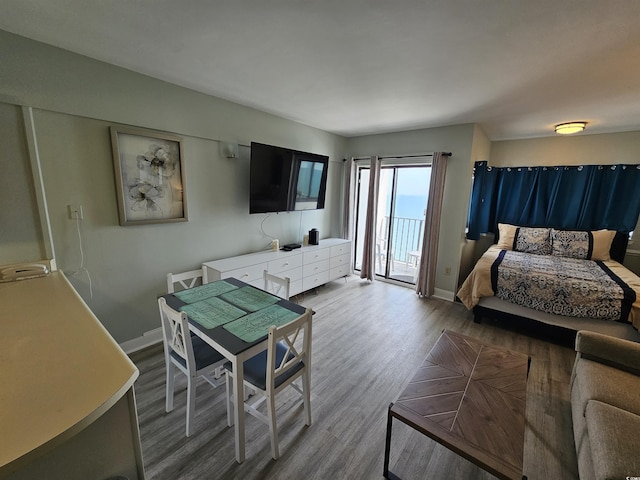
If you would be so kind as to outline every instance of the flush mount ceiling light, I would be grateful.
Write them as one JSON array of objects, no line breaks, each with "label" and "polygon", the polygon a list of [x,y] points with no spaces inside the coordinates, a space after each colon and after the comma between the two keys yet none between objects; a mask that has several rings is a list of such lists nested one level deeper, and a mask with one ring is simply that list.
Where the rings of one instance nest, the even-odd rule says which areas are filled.
[{"label": "flush mount ceiling light", "polygon": [[555,126],[555,131],[556,133],[565,135],[577,133],[582,131],[585,129],[587,122],[571,122],[559,124]]}]

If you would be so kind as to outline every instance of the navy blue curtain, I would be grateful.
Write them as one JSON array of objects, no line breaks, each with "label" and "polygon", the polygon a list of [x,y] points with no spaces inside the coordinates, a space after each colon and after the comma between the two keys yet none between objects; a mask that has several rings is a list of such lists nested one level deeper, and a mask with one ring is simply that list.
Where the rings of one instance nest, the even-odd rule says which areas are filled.
[{"label": "navy blue curtain", "polygon": [[547,226],[561,229],[586,230],[610,229],[626,233],[634,229],[640,213],[640,165],[595,165],[539,167],[489,167],[486,162],[476,162],[475,166],[467,235],[468,239],[478,239],[481,233],[496,233],[498,222],[526,226]]}]

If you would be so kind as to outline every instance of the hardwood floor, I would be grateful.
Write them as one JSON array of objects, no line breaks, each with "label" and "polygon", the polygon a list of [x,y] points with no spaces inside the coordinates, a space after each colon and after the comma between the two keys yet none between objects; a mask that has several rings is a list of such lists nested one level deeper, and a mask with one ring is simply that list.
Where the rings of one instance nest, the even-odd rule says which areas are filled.
[{"label": "hardwood floor", "polygon": [[[226,426],[225,387],[214,389],[204,382],[198,384],[194,434],[185,438],[186,381],[179,377],[176,382],[175,407],[171,414],[164,411],[165,368],[161,345],[131,355],[141,373],[135,387],[145,467],[147,478],[155,480],[204,479],[382,479],[387,408],[405,387],[444,328],[499,346],[531,355],[531,365],[527,388],[524,470],[529,479],[578,479],[572,432],[569,398],[569,381],[574,355],[571,349],[490,324],[475,324],[471,314],[461,304],[432,299],[419,299],[413,290],[382,282],[367,283],[352,275],[345,281],[336,281],[293,300],[314,309],[312,360],[312,425],[305,428],[302,406],[290,408],[295,395],[279,396],[278,423],[281,456],[276,462],[270,458],[268,426],[249,416],[246,421],[246,460],[242,465],[235,462],[233,429]],[[396,421],[393,428],[390,469],[404,479],[490,479],[494,477],[429,439]]]}]

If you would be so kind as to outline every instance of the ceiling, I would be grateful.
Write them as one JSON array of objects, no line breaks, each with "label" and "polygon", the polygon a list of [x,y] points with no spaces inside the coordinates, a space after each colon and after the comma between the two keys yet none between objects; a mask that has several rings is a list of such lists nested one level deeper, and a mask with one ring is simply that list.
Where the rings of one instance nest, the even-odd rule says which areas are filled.
[{"label": "ceiling", "polygon": [[640,0],[186,0],[1,0],[0,11],[1,29],[337,134],[351,136],[477,122],[491,140],[551,136],[556,123],[574,120],[589,121],[585,134],[640,130]]}]

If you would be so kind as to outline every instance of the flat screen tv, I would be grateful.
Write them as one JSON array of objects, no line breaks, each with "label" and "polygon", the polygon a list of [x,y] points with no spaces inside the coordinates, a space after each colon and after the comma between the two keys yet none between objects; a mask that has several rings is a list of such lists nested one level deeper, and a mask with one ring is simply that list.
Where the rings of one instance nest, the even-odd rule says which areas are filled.
[{"label": "flat screen tv", "polygon": [[251,146],[250,167],[250,213],[261,213],[324,209],[328,168],[328,157],[321,155],[253,142]]}]

